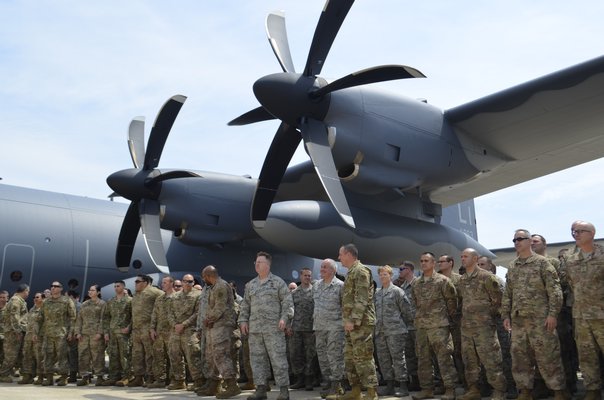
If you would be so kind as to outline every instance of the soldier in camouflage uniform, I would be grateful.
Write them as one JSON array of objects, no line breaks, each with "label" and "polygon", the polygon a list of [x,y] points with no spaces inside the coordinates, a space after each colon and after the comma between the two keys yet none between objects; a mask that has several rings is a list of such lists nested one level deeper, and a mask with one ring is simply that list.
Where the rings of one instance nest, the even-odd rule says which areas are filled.
[{"label": "soldier in camouflage uniform", "polygon": [[3,321],[3,312],[6,305],[9,299],[9,292],[5,290],[1,290],[0,293],[0,366],[4,359],[3,352],[4,335],[3,330],[3,324],[2,319]]},{"label": "soldier in camouflage uniform", "polygon": [[434,272],[435,258],[431,252],[421,254],[420,263],[423,273],[421,277],[413,282],[412,290],[413,298],[416,308],[415,322],[416,332],[416,350],[419,364],[418,369],[419,379],[422,390],[418,394],[411,396],[416,400],[431,398],[433,394],[434,384],[432,373],[432,363],[431,352],[435,353],[445,388],[445,393],[441,399],[446,400],[455,400],[455,390],[456,372],[452,357],[453,345],[449,327],[449,321],[457,312],[457,297],[454,286],[446,276]]},{"label": "soldier in camouflage uniform", "polygon": [[373,283],[370,269],[362,264],[358,259],[358,250],[354,244],[347,244],[339,248],[339,259],[342,265],[349,270],[344,285],[342,303],[342,314],[346,339],[344,355],[346,372],[350,383],[352,387],[352,391],[344,395],[343,399],[361,399],[361,385],[367,388],[367,394],[365,398],[373,400],[378,398],[376,389],[378,385],[374,357],[373,332],[376,320]]},{"label": "soldier in camouflage uniform", "polygon": [[81,380],[77,382],[77,386],[85,386],[90,384],[93,372],[97,374],[97,386],[103,382],[103,371],[105,367],[105,341],[103,335],[102,317],[104,308],[106,303],[100,298],[101,294],[101,289],[99,285],[95,284],[89,288],[88,293],[89,299],[82,303],[78,314],[76,318],[75,332],[75,336],[78,342],[78,352],[79,356],[78,363]]},{"label": "soldier in camouflage uniform", "polygon": [[[403,290],[392,284],[392,268],[388,265],[377,268],[382,287],[378,289],[375,294],[376,321],[375,330],[375,345],[379,363],[382,374],[387,383],[385,390],[380,391],[378,395],[394,395],[398,397],[404,397],[409,395],[407,384],[407,374],[405,358],[405,351],[407,332],[407,321],[413,320],[413,308]],[[399,382],[399,388],[395,392],[395,381]]]},{"label": "soldier in camouflage uniform", "polygon": [[[202,278],[206,282],[207,300],[207,306],[203,323],[204,328],[207,332],[206,341],[205,356],[210,367],[210,383],[204,395],[214,395],[218,398],[230,398],[240,394],[241,390],[237,384],[238,364],[233,360],[237,359],[238,344],[237,308],[231,286],[225,281],[219,277],[218,272],[214,266],[209,265],[202,270]],[[220,392],[220,377],[226,381],[226,391]]]},{"label": "soldier in camouflage uniform", "polygon": [[[27,319],[26,321],[27,309],[26,299],[29,295],[29,286],[25,284],[20,284],[17,289],[16,292],[6,305],[2,317],[2,324],[4,328],[4,334],[5,340],[3,345],[4,349],[4,359],[0,367],[0,382],[12,383],[11,376],[19,358],[22,342],[26,329]],[[31,374],[24,378],[32,379]]]},{"label": "soldier in camouflage uniform", "polygon": [[153,342],[153,373],[155,381],[147,385],[148,388],[164,388],[169,382],[168,366],[169,364],[169,351],[168,353],[169,340],[172,329],[168,318],[169,302],[174,292],[174,280],[172,276],[167,276],[162,279],[162,287],[163,293],[156,298],[151,318],[150,327],[150,335]]},{"label": "soldier in camouflage uniform", "polygon": [[128,382],[127,387],[134,387],[142,386],[146,383],[148,384],[153,382],[153,343],[151,339],[151,321],[154,305],[157,297],[164,293],[160,290],[152,285],[152,279],[146,275],[137,275],[135,282],[135,295],[132,300],[131,304],[132,314],[132,348],[131,363],[133,371],[134,379]]},{"label": "soldier in camouflage uniform", "polygon": [[[464,363],[462,359],[461,340],[461,309],[462,307],[461,300],[458,293],[459,291],[459,283],[462,275],[454,272],[454,258],[446,254],[445,254],[440,256],[437,262],[438,272],[449,278],[455,287],[457,296],[457,311],[450,322],[450,329],[454,347],[453,358],[458,377],[458,381],[465,384],[465,380]],[[461,269],[465,268],[462,264]]]},{"label": "soldier in camouflage uniform", "polygon": [[183,357],[186,362],[194,382],[193,389],[197,390],[203,385],[203,377],[201,369],[201,352],[199,339],[195,331],[199,305],[199,299],[201,295],[201,291],[193,287],[194,283],[194,279],[192,275],[188,274],[182,278],[183,286],[183,290],[174,294],[169,302],[168,319],[173,329],[170,335],[169,349],[170,363],[173,373],[174,380],[167,388],[171,390],[177,390],[186,389],[185,378],[186,378]]},{"label": "soldier in camouflage uniform", "polygon": [[321,372],[329,384],[328,388],[321,392],[322,397],[343,395],[342,381],[344,377],[344,359],[343,354],[345,341],[342,317],[342,297],[343,282],[336,277],[337,263],[331,259],[324,259],[320,266],[320,273],[321,279],[313,284],[314,316],[313,327],[315,335],[316,349]]},{"label": "soldier in camouflage uniform", "polygon": [[56,281],[51,284],[51,294],[43,303],[34,339],[36,342],[41,335],[43,339],[44,365],[44,372],[45,378],[42,384],[44,386],[51,386],[54,384],[53,379],[54,364],[58,363],[58,371],[60,375],[57,385],[62,386],[66,386],[69,369],[68,364],[68,354],[67,341],[73,337],[73,333],[76,315],[75,305],[69,298],[61,294],[63,285]]},{"label": "soldier in camouflage uniform", "polygon": [[41,343],[35,343],[33,340],[35,327],[38,323],[41,308],[44,300],[43,293],[39,292],[34,294],[34,305],[29,311],[26,317],[26,329],[23,344],[23,358],[21,371],[23,375],[23,379],[17,383],[22,384],[27,384],[34,383],[34,377],[38,374],[39,383],[41,383],[43,379],[43,361],[41,353]]},{"label": "soldier in camouflage uniform", "polygon": [[289,382],[285,338],[287,323],[293,315],[293,303],[291,295],[285,282],[270,272],[272,256],[265,252],[259,252],[256,257],[255,268],[258,276],[246,284],[238,322],[243,335],[249,334],[250,354],[253,374],[256,385],[256,391],[247,399],[266,399],[268,379],[270,378],[269,361],[272,368],[276,384],[280,389],[279,400],[289,399]]},{"label": "soldier in camouflage uniform", "polygon": [[495,276],[477,266],[479,255],[474,249],[468,248],[463,251],[461,255],[462,264],[466,269],[466,273],[461,276],[459,286],[459,296],[462,300],[462,317],[461,322],[462,344],[462,352],[465,369],[466,382],[469,388],[461,400],[480,400],[481,394],[478,386],[481,364],[484,365],[488,381],[495,390],[492,397],[493,400],[501,400],[505,399],[506,383],[503,373],[502,359],[500,347],[496,332],[496,321],[499,317],[502,295],[502,290]]},{"label": "soldier in camouflage uniform", "polygon": [[580,366],[586,391],[585,400],[600,400],[602,387],[599,355],[603,354],[604,348],[604,247],[594,243],[595,231],[594,225],[585,221],[577,221],[572,224],[571,231],[576,243],[576,250],[565,259],[563,276],[570,286],[574,297],[574,301],[572,310],[575,324],[575,339],[577,344]]},{"label": "soldier in camouflage uniform", "polygon": [[115,296],[108,300],[104,308],[102,320],[104,336],[105,341],[108,346],[109,360],[109,368],[108,379],[102,382],[102,386],[110,386],[117,385],[119,381],[121,386],[127,384],[130,373],[130,342],[131,320],[132,315],[131,310],[131,304],[132,298],[127,294],[124,281],[119,280],[114,282]]},{"label": "soldier in camouflage uniform", "polygon": [[561,400],[569,397],[565,389],[564,373],[561,360],[559,340],[555,330],[559,311],[562,305],[562,293],[558,276],[554,268],[545,257],[535,254],[531,248],[530,232],[521,228],[515,232],[513,241],[518,257],[511,262],[507,273],[505,293],[502,304],[502,313],[505,328],[512,331],[512,342],[511,346],[513,377],[520,391],[519,400],[528,400],[532,398],[532,392],[535,361],[548,387],[555,392],[555,400]]},{"label": "soldier in camouflage uniform", "polygon": [[399,267],[399,277],[392,283],[404,290],[405,294],[410,302],[412,308],[411,312],[412,316],[411,320],[406,321],[408,331],[405,343],[405,356],[408,378],[408,387],[409,391],[420,391],[418,372],[418,364],[416,352],[416,330],[414,324],[416,310],[412,295],[412,284],[417,278],[414,274],[415,266],[413,262],[409,261],[403,261]]},{"label": "soldier in camouflage uniform", "polygon": [[290,387],[293,389],[299,389],[304,388],[309,391],[312,391],[314,387],[313,383],[315,372],[313,369],[313,362],[316,356],[315,338],[313,331],[313,314],[314,306],[313,291],[311,283],[312,277],[312,271],[308,268],[301,268],[300,273],[301,284],[296,289],[291,292],[294,306],[294,315],[291,326],[292,334],[290,353],[293,369],[293,373],[297,377],[297,381]]}]

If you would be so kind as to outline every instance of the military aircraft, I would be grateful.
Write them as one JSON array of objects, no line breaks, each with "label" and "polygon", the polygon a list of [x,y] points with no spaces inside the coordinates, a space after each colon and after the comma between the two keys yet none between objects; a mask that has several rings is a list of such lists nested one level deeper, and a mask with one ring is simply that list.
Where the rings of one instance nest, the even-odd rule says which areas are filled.
[{"label": "military aircraft", "polygon": [[[445,111],[418,100],[387,94],[366,84],[396,79],[408,79],[424,76],[416,68],[394,65],[369,68],[330,82],[320,76],[331,45],[353,1],[331,1],[326,4],[318,23],[303,72],[297,74],[290,54],[283,13],[272,13],[267,19],[267,36],[283,72],[258,79],[253,89],[261,106],[231,122],[235,125],[276,119],[281,121],[258,179],[212,172],[158,169],[161,154],[174,120],[186,98],[176,95],[161,108],[145,149],[143,119],[134,119],[129,130],[129,146],[135,168],[114,173],[107,181],[115,192],[133,201],[127,211],[123,207],[118,215],[125,215],[120,231],[116,259],[118,267],[133,273],[142,257],[138,252],[143,247],[137,240],[139,228],[150,257],[141,270],[155,263],[157,271],[178,270],[187,263],[172,258],[181,252],[214,253],[213,263],[233,257],[234,274],[253,272],[245,267],[257,249],[269,247],[278,253],[314,257],[334,256],[339,244],[354,241],[360,248],[363,262],[378,264],[416,258],[419,252],[456,253],[465,247],[474,247],[484,254],[489,254],[468,232],[475,231],[472,197],[603,156],[602,121],[604,58],[599,58]],[[288,168],[292,153],[302,140],[311,160]],[[284,263],[285,268],[298,267],[300,259]],[[450,211],[458,226],[452,227],[446,217]],[[201,260],[198,256],[193,263],[197,269]]]}]

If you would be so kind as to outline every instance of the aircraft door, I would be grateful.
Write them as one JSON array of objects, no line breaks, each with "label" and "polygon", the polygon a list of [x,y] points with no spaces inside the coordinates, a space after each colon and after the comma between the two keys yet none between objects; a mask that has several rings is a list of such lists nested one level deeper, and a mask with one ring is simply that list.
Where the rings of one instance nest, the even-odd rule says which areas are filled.
[{"label": "aircraft door", "polygon": [[10,243],[5,245],[2,255],[2,263],[0,273],[0,287],[8,290],[12,293],[20,283],[25,283],[31,286],[33,272],[35,259],[35,250],[33,246],[25,244]]}]

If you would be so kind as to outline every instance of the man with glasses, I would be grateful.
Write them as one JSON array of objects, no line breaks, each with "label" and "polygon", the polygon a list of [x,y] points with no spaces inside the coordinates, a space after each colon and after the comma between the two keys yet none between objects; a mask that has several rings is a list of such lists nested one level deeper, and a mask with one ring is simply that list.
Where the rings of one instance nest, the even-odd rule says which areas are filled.
[{"label": "man with glasses", "polygon": [[127,383],[127,387],[139,387],[153,382],[153,355],[152,342],[150,333],[151,329],[151,318],[156,298],[164,293],[152,285],[152,280],[149,276],[140,274],[135,278],[135,294],[131,302],[132,316],[132,349],[131,362],[133,371],[134,379]]},{"label": "man with glasses", "polygon": [[572,310],[575,324],[575,332],[580,366],[586,391],[585,400],[599,400],[601,396],[601,374],[599,357],[604,351],[604,248],[594,242],[596,228],[592,223],[584,221],[575,221],[571,227],[571,232],[576,244],[576,250],[566,258],[564,265],[564,276],[570,286],[574,299]]},{"label": "man with glasses", "polygon": [[58,362],[58,370],[60,377],[56,384],[59,386],[66,386],[69,370],[67,341],[73,337],[76,314],[75,305],[68,297],[62,295],[62,291],[63,285],[55,280],[51,285],[51,295],[43,303],[33,341],[37,341],[40,336],[44,337],[43,347],[44,359],[44,370],[45,378],[42,384],[44,386],[50,386],[54,385],[53,376],[54,367]]},{"label": "man with glasses", "polygon": [[183,287],[182,281],[180,280],[174,280],[173,284],[173,288],[174,292],[178,292],[182,291]]},{"label": "man with glasses", "polygon": [[532,249],[530,232],[525,229],[515,230],[513,241],[518,257],[511,262],[507,274],[505,292],[503,297],[502,312],[505,329],[513,332],[511,346],[513,377],[520,392],[518,400],[532,400],[533,382],[535,363],[539,369],[548,388],[555,391],[554,400],[561,400],[570,398],[566,390],[564,372],[562,365],[559,340],[556,332],[557,318],[562,305],[562,293],[558,276],[554,268],[545,257],[535,254]]},{"label": "man with glasses", "polygon": [[[30,290],[28,284],[20,284],[12,298],[8,302],[4,308],[2,326],[3,324],[5,338],[3,346],[4,348],[4,359],[0,368],[0,382],[8,383],[12,383],[12,374],[17,364],[22,344],[23,337],[26,329],[26,323],[27,307],[26,300],[29,295]],[[24,374],[24,379],[31,380],[31,375],[25,376]]]},{"label": "man with glasses", "polygon": [[168,386],[168,390],[179,390],[186,389],[185,378],[185,361],[189,370],[194,383],[192,389],[195,391],[201,388],[203,384],[203,376],[201,368],[201,355],[200,340],[195,331],[199,309],[199,303],[201,291],[193,287],[195,283],[193,276],[191,274],[187,274],[182,277],[183,290],[175,294],[169,302],[168,319],[173,328],[170,337],[169,347],[170,363],[174,379],[172,383]]},{"label": "man with glasses", "polygon": [[172,329],[168,318],[169,302],[174,293],[174,280],[172,276],[167,276],[162,279],[161,285],[163,292],[155,301],[151,318],[150,327],[150,334],[153,345],[153,352],[154,356],[153,367],[154,377],[155,381],[147,385],[148,388],[164,388],[169,382],[169,377],[167,371],[169,363],[169,354],[168,352],[169,340]]},{"label": "man with glasses", "polygon": [[108,345],[109,361],[109,373],[108,379],[102,382],[102,386],[111,386],[119,384],[123,386],[127,384],[130,373],[130,342],[131,320],[132,315],[131,310],[131,304],[132,298],[126,293],[124,281],[119,280],[114,282],[115,296],[107,301],[103,313],[103,328],[105,341]]},{"label": "man with glasses", "polygon": [[286,352],[285,330],[289,321],[293,315],[293,301],[287,285],[282,279],[270,272],[272,258],[270,254],[265,252],[258,252],[254,263],[257,276],[246,284],[240,314],[238,321],[242,335],[249,335],[249,342],[251,362],[254,380],[256,384],[256,390],[247,400],[253,400],[266,399],[268,381],[270,377],[270,367],[271,365],[276,384],[280,389],[278,400],[289,400],[289,385],[288,366]]}]

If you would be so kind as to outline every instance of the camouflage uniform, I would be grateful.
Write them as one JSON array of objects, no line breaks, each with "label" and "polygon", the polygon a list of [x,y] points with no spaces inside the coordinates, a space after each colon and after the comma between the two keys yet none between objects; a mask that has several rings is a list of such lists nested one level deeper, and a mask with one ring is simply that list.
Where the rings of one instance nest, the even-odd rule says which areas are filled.
[{"label": "camouflage uniform", "polygon": [[154,305],[150,324],[150,328],[156,331],[157,336],[153,344],[153,375],[156,380],[166,382],[169,380],[167,373],[169,358],[168,347],[169,349],[169,339],[173,329],[168,318],[169,302],[172,296],[164,293],[156,298]]},{"label": "camouflage uniform", "polygon": [[105,301],[98,299],[95,303],[90,299],[83,302],[76,318],[75,331],[76,335],[81,335],[78,345],[78,352],[79,356],[78,360],[79,372],[82,377],[90,375],[94,372],[98,375],[102,375],[105,367],[105,343],[103,335],[102,318],[105,305]]},{"label": "camouflage uniform", "polygon": [[399,382],[407,381],[407,372],[405,358],[405,348],[408,329],[406,322],[412,320],[412,307],[404,291],[391,283],[387,288],[382,287],[377,290],[375,294],[376,323],[375,328],[375,340],[376,350],[380,367],[384,380],[389,381],[395,380]]},{"label": "camouflage uniform", "polygon": [[38,337],[43,336],[44,340],[43,344],[44,360],[44,373],[47,375],[53,374],[54,365],[58,362],[58,371],[60,375],[65,376],[69,373],[68,358],[67,337],[73,334],[76,315],[75,305],[71,299],[66,296],[61,296],[57,298],[50,297],[45,300],[41,308],[36,334]]},{"label": "camouflage uniform", "polygon": [[577,344],[580,366],[586,390],[598,390],[602,389],[600,367],[598,354],[604,352],[604,286],[604,248],[600,245],[594,243],[594,253],[586,254],[578,249],[566,259],[565,266],[566,277],[574,296],[574,301],[572,310],[575,326],[575,337]]},{"label": "camouflage uniform", "polygon": [[130,376],[130,334],[121,332],[128,327],[128,333],[131,329],[131,306],[132,298],[125,294],[120,299],[116,296],[107,301],[103,311],[103,317],[102,321],[104,334],[109,336],[108,350],[109,356],[109,381],[115,381]]},{"label": "camouflage uniform", "polygon": [[445,387],[449,389],[455,388],[456,372],[452,358],[453,346],[451,335],[449,329],[449,320],[457,311],[457,298],[454,286],[447,277],[434,272],[431,277],[423,276],[415,280],[412,285],[412,293],[416,308],[415,322],[416,332],[416,351],[418,358],[418,375],[421,388],[427,390],[432,390],[434,385],[432,371],[431,350],[435,353]]},{"label": "camouflage uniform", "polygon": [[297,375],[303,374],[307,376],[312,376],[316,373],[313,369],[313,361],[316,355],[315,339],[313,331],[313,319],[314,303],[312,286],[308,288],[299,286],[291,293],[294,306],[294,314],[291,327],[293,332],[292,341],[292,345],[290,349],[290,356],[292,361],[293,373]]},{"label": "camouflage uniform", "polygon": [[511,353],[512,357],[512,372],[518,389],[532,389],[533,383],[535,361],[548,387],[552,390],[563,390],[565,386],[564,372],[562,366],[560,352],[560,346],[557,334],[548,332],[544,326],[544,322],[548,316],[556,318],[562,305],[562,294],[558,276],[555,270],[545,257],[534,254],[526,259],[517,258],[511,262],[507,273],[505,293],[503,298],[502,311],[502,317],[511,319],[512,333]]},{"label": "camouflage uniform", "polygon": [[236,379],[238,374],[237,365],[234,361],[237,357],[239,337],[239,332],[237,324],[237,316],[236,307],[231,286],[225,281],[219,278],[213,285],[206,287],[208,293],[207,298],[207,307],[204,321],[208,321],[204,327],[207,332],[205,352],[211,371],[210,378],[218,380],[220,376],[224,379]]},{"label": "camouflage uniform", "polygon": [[34,328],[38,323],[41,307],[33,306],[29,311],[26,317],[26,329],[23,344],[23,358],[21,372],[33,376],[37,374],[42,375],[44,372],[43,367],[42,348],[42,341],[34,342],[33,338],[35,334]]},{"label": "camouflage uniform", "polygon": [[487,379],[494,389],[504,393],[506,389],[506,382],[503,371],[501,351],[496,331],[496,321],[499,317],[499,309],[501,305],[502,290],[495,276],[489,272],[476,267],[472,273],[467,272],[460,278],[459,289],[459,295],[462,300],[462,314],[461,325],[463,361],[465,365],[465,376],[468,386],[478,385],[480,371],[482,362],[486,371]]},{"label": "camouflage uniform", "polygon": [[462,343],[461,322],[462,314],[461,310],[462,308],[461,299],[459,295],[459,285],[462,275],[451,271],[451,277],[449,278],[453,284],[455,288],[457,296],[457,303],[458,305],[456,313],[452,317],[450,323],[450,330],[453,342],[453,357],[454,363],[458,376],[460,382],[463,382],[465,378],[464,365],[462,357]]},{"label": "camouflage uniform", "polygon": [[202,291],[199,301],[198,318],[197,316],[196,330],[200,339],[201,363],[201,367],[202,375],[207,378],[212,374],[212,368],[213,360],[211,363],[208,358],[208,353],[206,353],[206,349],[208,341],[209,329],[204,326],[208,305],[208,298],[210,285],[206,285]]},{"label": "camouflage uniform", "polygon": [[131,303],[132,315],[132,328],[131,335],[132,343],[131,364],[134,377],[141,377],[145,376],[149,377],[153,376],[153,364],[154,360],[153,353],[153,344],[150,337],[151,323],[152,314],[155,302],[158,297],[163,294],[163,291],[151,285],[147,285],[142,291],[135,293]]},{"label": "camouflage uniform", "polygon": [[279,330],[279,320],[288,321],[293,315],[293,302],[287,284],[280,278],[270,272],[266,280],[261,280],[257,277],[246,283],[238,324],[247,323],[249,330],[249,342],[251,362],[254,380],[257,385],[265,385],[270,377],[270,364],[272,367],[277,387],[289,386],[289,378],[286,351],[285,334]]},{"label": "camouflage uniform", "polygon": [[27,304],[20,294],[15,294],[8,302],[4,308],[2,325],[4,330],[4,342],[3,346],[4,352],[4,359],[0,368],[0,377],[8,377],[13,373],[13,368],[17,365],[21,348],[23,336],[26,330],[26,326]]},{"label": "camouflage uniform", "polygon": [[349,382],[352,386],[378,387],[374,357],[373,332],[376,321],[375,307],[373,299],[373,290],[371,270],[357,260],[349,269],[343,288],[342,307],[342,316],[344,324],[351,322],[355,325],[353,331],[345,333],[345,348],[344,352],[345,366]]},{"label": "camouflage uniform", "polygon": [[400,286],[404,291],[409,301],[412,308],[411,311],[411,319],[406,322],[408,331],[405,343],[405,357],[407,372],[409,377],[416,377],[418,373],[418,362],[416,352],[416,331],[414,321],[415,319],[416,309],[412,294],[412,284],[417,279],[415,276],[411,282],[404,281]]},{"label": "camouflage uniform", "polygon": [[332,280],[329,284],[321,280],[314,283],[313,288],[314,308],[313,313],[314,317],[313,324],[313,328],[315,332],[316,350],[318,357],[320,369],[325,379],[332,382],[341,381],[344,377],[344,359],[343,354],[345,341],[342,317],[342,310],[341,306],[344,282],[334,276]]},{"label": "camouflage uniform", "polygon": [[195,331],[201,293],[198,289],[193,288],[186,294],[184,290],[174,294],[169,303],[168,319],[173,328],[176,324],[181,324],[185,327],[182,333],[178,333],[173,329],[170,336],[169,348],[170,362],[173,376],[175,381],[184,381],[186,377],[185,372],[185,365],[183,359],[185,359],[193,380],[198,381],[203,377],[201,369],[201,353],[200,342]]}]

